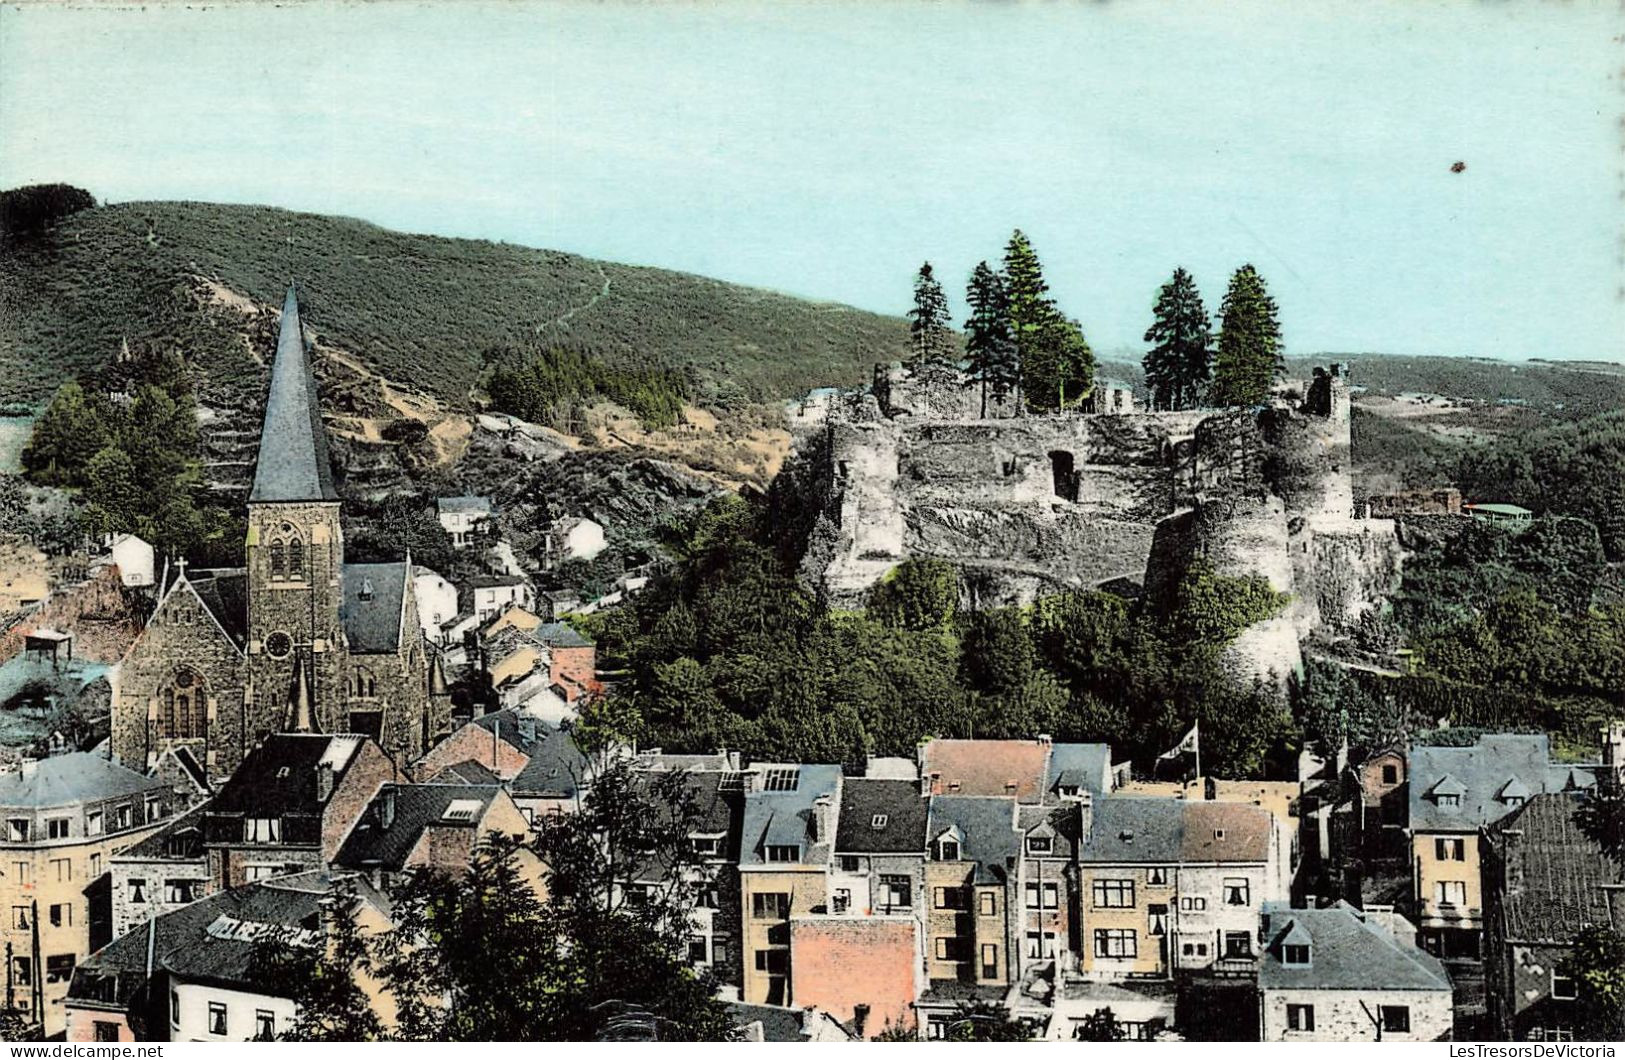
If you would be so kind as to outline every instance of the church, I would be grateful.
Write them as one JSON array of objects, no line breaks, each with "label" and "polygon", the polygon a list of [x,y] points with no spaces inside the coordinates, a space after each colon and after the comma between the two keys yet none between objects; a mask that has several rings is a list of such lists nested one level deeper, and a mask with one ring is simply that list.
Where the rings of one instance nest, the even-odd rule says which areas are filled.
[{"label": "church", "polygon": [[149,621],[122,661],[112,721],[112,748],[119,762],[144,772],[169,750],[186,748],[212,779],[227,777],[265,736],[276,731],[363,734],[376,740],[400,769],[419,757],[449,726],[449,703],[438,666],[431,666],[420,630],[409,554],[396,563],[345,563],[340,500],[334,488],[325,433],[295,290],[289,286],[284,305],[247,514],[244,568],[194,572],[177,562]]}]

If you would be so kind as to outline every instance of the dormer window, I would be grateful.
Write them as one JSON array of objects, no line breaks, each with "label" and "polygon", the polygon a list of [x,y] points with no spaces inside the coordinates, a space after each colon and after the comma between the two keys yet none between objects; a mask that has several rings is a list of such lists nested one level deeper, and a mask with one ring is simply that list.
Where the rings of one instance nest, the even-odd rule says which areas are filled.
[{"label": "dormer window", "polygon": [[938,845],[938,861],[958,861],[960,856],[960,845],[957,840],[950,838],[943,838]]},{"label": "dormer window", "polygon": [[1077,785],[1057,785],[1057,794],[1064,799],[1076,799],[1080,797],[1080,787]]},{"label": "dormer window", "polygon": [[1441,807],[1449,807],[1454,808],[1460,806],[1460,795],[1452,793],[1441,793],[1436,795],[1437,805]]},{"label": "dormer window", "polygon": [[871,819],[871,827],[876,830],[881,830],[885,828],[889,821],[889,815],[885,814],[874,814]]},{"label": "dormer window", "polygon": [[1048,836],[1029,836],[1027,840],[1027,849],[1029,854],[1042,855],[1047,855],[1052,852],[1053,844],[1052,838]]},{"label": "dormer window", "polygon": [[723,837],[711,835],[692,835],[690,839],[691,848],[696,855],[704,857],[712,857],[719,856],[722,852]]},{"label": "dormer window", "polygon": [[1214,839],[1217,841],[1221,841],[1225,839],[1226,835],[1226,831],[1223,828],[1214,830]]},{"label": "dormer window", "polygon": [[450,802],[443,814],[442,820],[446,822],[473,822],[481,806],[481,801],[473,799],[457,799]]},{"label": "dormer window", "polygon": [[766,850],[766,860],[771,863],[794,863],[800,861],[800,851],[797,845],[767,845]]},{"label": "dormer window", "polygon": [[1310,964],[1310,946],[1302,944],[1287,944],[1282,946],[1282,964],[1287,965],[1306,966]]}]

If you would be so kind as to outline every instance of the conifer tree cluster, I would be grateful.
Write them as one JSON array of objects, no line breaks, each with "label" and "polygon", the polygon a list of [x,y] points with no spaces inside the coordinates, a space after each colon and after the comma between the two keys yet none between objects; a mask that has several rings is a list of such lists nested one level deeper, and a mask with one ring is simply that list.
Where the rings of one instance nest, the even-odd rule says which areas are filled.
[{"label": "conifer tree cluster", "polygon": [[1221,310],[1216,349],[1207,313],[1193,277],[1181,267],[1159,291],[1152,324],[1143,338],[1153,345],[1142,361],[1153,408],[1165,410],[1191,409],[1205,403],[1214,406],[1250,406],[1266,402],[1276,379],[1285,371],[1278,311],[1261,275],[1249,263],[1233,273]]},{"label": "conifer tree cluster", "polygon": [[1002,275],[990,268],[985,259],[975,267],[967,288],[967,299],[971,313],[965,324],[966,344],[969,366],[967,385],[981,385],[981,416],[986,417],[990,396],[996,404],[1001,404],[1020,386],[1020,362],[1009,315],[1009,297]]},{"label": "conifer tree cluster", "polygon": [[933,362],[951,364],[955,359],[956,347],[947,300],[941,285],[935,277],[931,264],[925,261],[917,274],[914,289],[914,307],[909,311],[911,343],[911,367]]}]

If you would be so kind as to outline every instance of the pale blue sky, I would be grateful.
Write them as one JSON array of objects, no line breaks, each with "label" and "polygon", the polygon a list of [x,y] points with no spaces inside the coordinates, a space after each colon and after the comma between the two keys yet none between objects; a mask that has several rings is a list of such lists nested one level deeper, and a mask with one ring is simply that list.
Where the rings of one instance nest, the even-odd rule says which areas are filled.
[{"label": "pale blue sky", "polygon": [[1192,270],[1214,310],[1230,269],[1250,260],[1262,270],[1281,304],[1288,350],[1625,358],[1620,41],[1625,22],[1619,3],[1175,3],[1120,0],[1098,4],[426,4],[0,7],[0,186],[56,179],[82,184],[104,199],[191,198],[348,214],[405,230],[499,239],[681,269],[890,312],[906,309],[913,269],[932,259],[956,300],[975,261],[996,258],[1014,225],[1034,239],[1057,296],[1099,349],[1138,348],[1156,289],[1176,264]]}]

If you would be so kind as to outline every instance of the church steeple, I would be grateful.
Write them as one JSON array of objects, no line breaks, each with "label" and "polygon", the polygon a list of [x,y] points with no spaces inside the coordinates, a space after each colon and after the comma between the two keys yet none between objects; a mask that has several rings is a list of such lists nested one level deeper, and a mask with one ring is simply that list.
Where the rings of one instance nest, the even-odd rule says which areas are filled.
[{"label": "church steeple", "polygon": [[318,397],[301,326],[296,288],[290,283],[285,297],[250,502],[336,501],[338,497],[333,485],[325,432],[322,425]]}]

